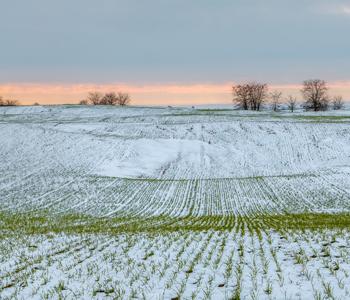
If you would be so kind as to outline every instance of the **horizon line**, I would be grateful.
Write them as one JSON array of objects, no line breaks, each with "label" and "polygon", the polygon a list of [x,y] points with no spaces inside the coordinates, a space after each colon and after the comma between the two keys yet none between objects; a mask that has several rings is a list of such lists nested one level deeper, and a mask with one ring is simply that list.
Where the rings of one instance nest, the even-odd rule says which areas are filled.
[{"label": "horizon line", "polygon": [[[88,93],[93,91],[102,92],[121,91],[129,93],[131,97],[133,105],[175,105],[208,104],[225,104],[232,103],[232,86],[241,82],[228,81],[220,83],[153,83],[145,84],[113,82],[107,83],[80,83],[40,82],[19,82],[0,83],[0,96],[11,99],[15,99],[19,101],[24,105],[31,104],[35,102],[42,104],[75,104],[84,99]],[[350,100],[350,80],[346,80],[328,81],[327,84],[331,95],[341,95],[345,99]],[[279,90],[286,95],[292,95],[300,98],[300,93],[302,83],[277,83],[269,84],[269,90]]]}]

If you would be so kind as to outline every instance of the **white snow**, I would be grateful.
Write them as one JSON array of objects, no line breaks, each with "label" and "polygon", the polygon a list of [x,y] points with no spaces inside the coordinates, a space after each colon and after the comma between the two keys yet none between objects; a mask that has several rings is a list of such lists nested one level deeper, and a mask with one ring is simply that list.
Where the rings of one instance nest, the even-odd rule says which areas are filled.
[{"label": "white snow", "polygon": [[[126,150],[121,159],[113,159],[101,165],[97,173],[105,176],[124,177],[148,177],[153,178],[158,176],[160,171],[162,171],[168,164],[176,162],[176,159],[183,158],[183,164],[196,165],[203,168],[205,164],[209,163],[208,158],[221,155],[225,152],[222,147],[215,145],[211,145],[202,141],[197,140],[175,139],[150,139],[140,138],[142,139],[132,140],[127,143]],[[207,157],[206,161],[202,161],[201,155],[201,151],[206,153]]]},{"label": "white snow", "polygon": [[[221,106],[206,108],[117,107],[43,106],[0,108],[0,213],[46,212],[51,217],[69,213],[97,217],[114,217],[125,224],[138,220],[153,220],[156,228],[167,222],[180,226],[178,231],[152,232],[138,232],[79,234],[54,233],[26,235],[3,228],[5,221],[0,221],[0,299],[106,299],[121,298],[170,299],[174,297],[208,299],[223,299],[233,297],[237,291],[243,299],[318,299],[325,298],[350,299],[350,233],[348,229],[298,230],[283,228],[283,232],[271,230],[266,216],[309,212],[350,213],[350,110],[322,112],[317,114],[310,112],[247,112],[231,110]],[[253,223],[260,216],[262,223]]]}]

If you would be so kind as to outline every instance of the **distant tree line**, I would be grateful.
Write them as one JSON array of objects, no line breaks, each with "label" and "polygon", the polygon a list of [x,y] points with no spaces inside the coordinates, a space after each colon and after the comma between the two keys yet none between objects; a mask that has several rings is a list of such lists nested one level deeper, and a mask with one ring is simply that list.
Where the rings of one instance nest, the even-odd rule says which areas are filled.
[{"label": "distant tree line", "polygon": [[83,105],[118,105],[123,106],[128,105],[131,101],[130,95],[127,93],[122,92],[114,93],[116,92],[111,92],[103,94],[99,92],[90,92],[87,97],[87,98],[83,100],[78,104]]},{"label": "distant tree line", "polygon": [[19,102],[17,100],[9,99],[4,99],[1,95],[0,98],[0,106],[15,106],[19,105]]},{"label": "distant tree line", "polygon": [[[273,111],[279,110],[282,103],[287,104],[289,110],[293,112],[298,105],[296,97],[290,95],[285,99],[283,99],[283,94],[279,91],[268,92],[269,86],[265,83],[251,82],[232,86],[233,96],[233,100],[242,110],[254,110],[258,111],[262,108],[263,104],[269,101]],[[311,79],[309,80],[305,80],[300,91],[303,98],[301,105],[305,110],[320,111],[324,111],[332,108],[335,110],[342,109],[344,105],[343,98],[340,96],[330,97],[328,93],[329,88],[324,80],[316,79]]]}]

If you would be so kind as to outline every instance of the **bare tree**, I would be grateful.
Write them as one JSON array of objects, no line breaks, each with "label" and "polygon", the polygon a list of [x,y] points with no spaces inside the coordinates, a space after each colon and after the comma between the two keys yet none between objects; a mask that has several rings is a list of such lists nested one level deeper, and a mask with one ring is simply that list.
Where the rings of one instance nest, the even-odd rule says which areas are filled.
[{"label": "bare tree", "polygon": [[328,97],[328,88],[326,83],[324,80],[316,79],[310,79],[312,80],[307,80],[303,82],[303,88],[301,89],[301,93],[303,94],[305,102],[305,106],[304,106],[306,110],[311,110],[315,111],[326,110],[328,109],[329,98]]},{"label": "bare tree", "polygon": [[0,106],[16,106],[20,104],[18,100],[10,99],[4,99],[1,95],[0,97]]},{"label": "bare tree", "polygon": [[268,88],[267,84],[253,82],[244,84],[241,85],[233,86],[233,93],[234,97],[233,99],[242,109],[246,110],[250,109],[259,111],[267,96]]},{"label": "bare tree", "polygon": [[19,101],[18,100],[10,99],[3,99],[0,95],[0,106],[15,106],[19,105]]},{"label": "bare tree", "polygon": [[272,106],[273,111],[277,111],[279,109],[280,101],[282,97],[282,92],[278,91],[274,91],[270,94]]},{"label": "bare tree", "polygon": [[41,105],[37,102],[33,103],[33,106],[39,106]]},{"label": "bare tree", "polygon": [[118,99],[116,94],[114,93],[116,92],[109,92],[111,93],[106,93],[101,100],[102,104],[107,105],[114,105],[118,103]]},{"label": "bare tree", "polygon": [[342,96],[335,96],[332,101],[333,109],[335,110],[339,110],[343,108],[344,106],[344,102]]},{"label": "bare tree", "polygon": [[288,98],[287,102],[288,104],[288,108],[289,108],[291,112],[295,112],[294,111],[296,107],[297,101],[296,97],[289,95]]},{"label": "bare tree", "polygon": [[252,110],[256,110],[259,111],[262,105],[265,101],[268,93],[268,88],[267,84],[253,82],[253,83],[248,84],[250,85],[250,105]]},{"label": "bare tree", "polygon": [[117,97],[117,103],[122,106],[124,106],[129,104],[131,100],[130,95],[128,93],[118,92]]},{"label": "bare tree", "polygon": [[[128,93],[118,92],[118,95],[114,92],[110,92],[103,95],[101,93],[97,92],[90,92],[88,95],[86,102],[95,105],[114,105],[118,104],[123,106],[129,104],[131,100],[130,96]],[[81,103],[79,104],[85,104],[84,100],[79,102]]]},{"label": "bare tree", "polygon": [[9,106],[16,106],[20,104],[18,100],[13,99],[9,99],[6,101],[6,105]]},{"label": "bare tree", "polygon": [[90,92],[87,97],[86,101],[94,105],[99,105],[101,104],[101,100],[103,96],[100,92]]},{"label": "bare tree", "polygon": [[243,84],[241,85],[237,85],[232,87],[233,95],[233,101],[237,103],[241,109],[248,110],[249,106],[249,88],[248,84]]},{"label": "bare tree", "polygon": [[86,100],[84,99],[80,101],[79,104],[80,105],[88,105],[88,100]]}]

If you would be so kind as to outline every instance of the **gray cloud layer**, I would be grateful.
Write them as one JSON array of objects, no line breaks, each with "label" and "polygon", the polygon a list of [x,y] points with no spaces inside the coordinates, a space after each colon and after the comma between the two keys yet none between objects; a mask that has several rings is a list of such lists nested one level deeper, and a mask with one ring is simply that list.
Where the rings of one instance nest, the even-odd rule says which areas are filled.
[{"label": "gray cloud layer", "polygon": [[217,82],[232,80],[253,79],[281,82],[293,82],[309,77],[323,77],[329,80],[349,79],[350,61],[350,15],[346,1],[305,0],[301,1],[268,1],[151,0],[147,1],[133,0],[62,0],[58,1],[36,0],[5,0],[1,4],[0,30],[1,34],[0,59],[0,82],[21,81],[72,81],[109,82],[113,81],[134,82]]}]

